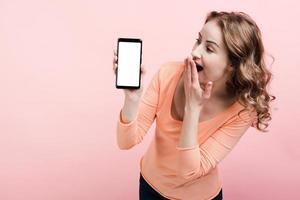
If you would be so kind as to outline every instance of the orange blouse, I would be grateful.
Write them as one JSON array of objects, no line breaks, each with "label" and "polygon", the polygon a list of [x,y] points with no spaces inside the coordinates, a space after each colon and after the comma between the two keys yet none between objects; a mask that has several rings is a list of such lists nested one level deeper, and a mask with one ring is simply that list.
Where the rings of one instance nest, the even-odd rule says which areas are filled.
[{"label": "orange blouse", "polygon": [[190,148],[179,148],[178,145],[182,125],[182,121],[178,121],[171,116],[171,105],[177,83],[184,68],[184,62],[169,62],[161,66],[152,79],[140,102],[138,113],[135,119],[129,123],[124,123],[121,119],[121,114],[117,124],[117,141],[120,149],[129,149],[141,142],[154,121],[156,120],[155,136],[152,141],[148,149],[140,161],[140,168],[143,178],[159,193],[163,196],[169,199],[194,200],[206,200],[214,198],[220,191],[222,187],[222,181],[218,174],[218,169],[217,165],[233,148],[242,136],[255,120],[257,113],[248,111],[239,113],[244,107],[237,101],[228,108],[214,117],[205,121],[199,122],[198,127],[198,145]]}]

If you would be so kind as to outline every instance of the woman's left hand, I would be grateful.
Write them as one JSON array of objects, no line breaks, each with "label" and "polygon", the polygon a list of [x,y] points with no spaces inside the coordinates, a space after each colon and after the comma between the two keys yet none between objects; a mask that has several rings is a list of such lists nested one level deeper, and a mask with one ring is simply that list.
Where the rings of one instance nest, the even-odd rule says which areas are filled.
[{"label": "woman's left hand", "polygon": [[198,74],[195,62],[194,62],[190,56],[187,57],[184,62],[185,63],[184,70],[184,76],[183,74],[184,80],[185,101],[185,109],[191,110],[196,109],[200,109],[203,104],[205,100],[210,98],[213,83],[210,80],[205,86],[204,92],[203,90],[200,86]]}]

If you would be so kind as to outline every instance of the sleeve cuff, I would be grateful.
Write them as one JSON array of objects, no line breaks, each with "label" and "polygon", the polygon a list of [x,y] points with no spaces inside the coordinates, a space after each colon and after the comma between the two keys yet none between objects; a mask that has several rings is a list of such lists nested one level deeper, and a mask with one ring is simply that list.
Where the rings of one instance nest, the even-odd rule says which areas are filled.
[{"label": "sleeve cuff", "polygon": [[176,149],[180,151],[191,150],[195,149],[199,147],[198,143],[197,145],[196,145],[192,147],[178,147],[177,145]]}]

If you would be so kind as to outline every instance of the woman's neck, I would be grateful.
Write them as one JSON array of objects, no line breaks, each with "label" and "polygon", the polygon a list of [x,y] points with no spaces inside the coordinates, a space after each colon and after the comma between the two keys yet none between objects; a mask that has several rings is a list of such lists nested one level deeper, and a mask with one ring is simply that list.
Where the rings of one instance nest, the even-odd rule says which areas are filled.
[{"label": "woman's neck", "polygon": [[213,86],[209,100],[211,102],[217,103],[218,102],[226,104],[230,104],[236,100],[236,97],[231,94],[228,93],[226,87],[226,82],[222,81],[217,81],[213,83]]}]

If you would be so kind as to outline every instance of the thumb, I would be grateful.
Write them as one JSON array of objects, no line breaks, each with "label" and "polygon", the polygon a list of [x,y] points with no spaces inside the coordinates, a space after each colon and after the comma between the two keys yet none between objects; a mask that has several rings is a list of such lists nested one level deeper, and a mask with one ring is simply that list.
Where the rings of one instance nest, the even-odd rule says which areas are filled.
[{"label": "thumb", "polygon": [[210,81],[206,84],[205,88],[204,93],[203,95],[205,99],[209,99],[211,95],[212,88],[213,84],[214,83]]},{"label": "thumb", "polygon": [[145,74],[146,73],[146,69],[144,65],[141,65],[141,70],[142,74]]},{"label": "thumb", "polygon": [[144,65],[141,65],[141,88],[143,88],[144,82],[144,77],[146,73],[146,69]]}]

